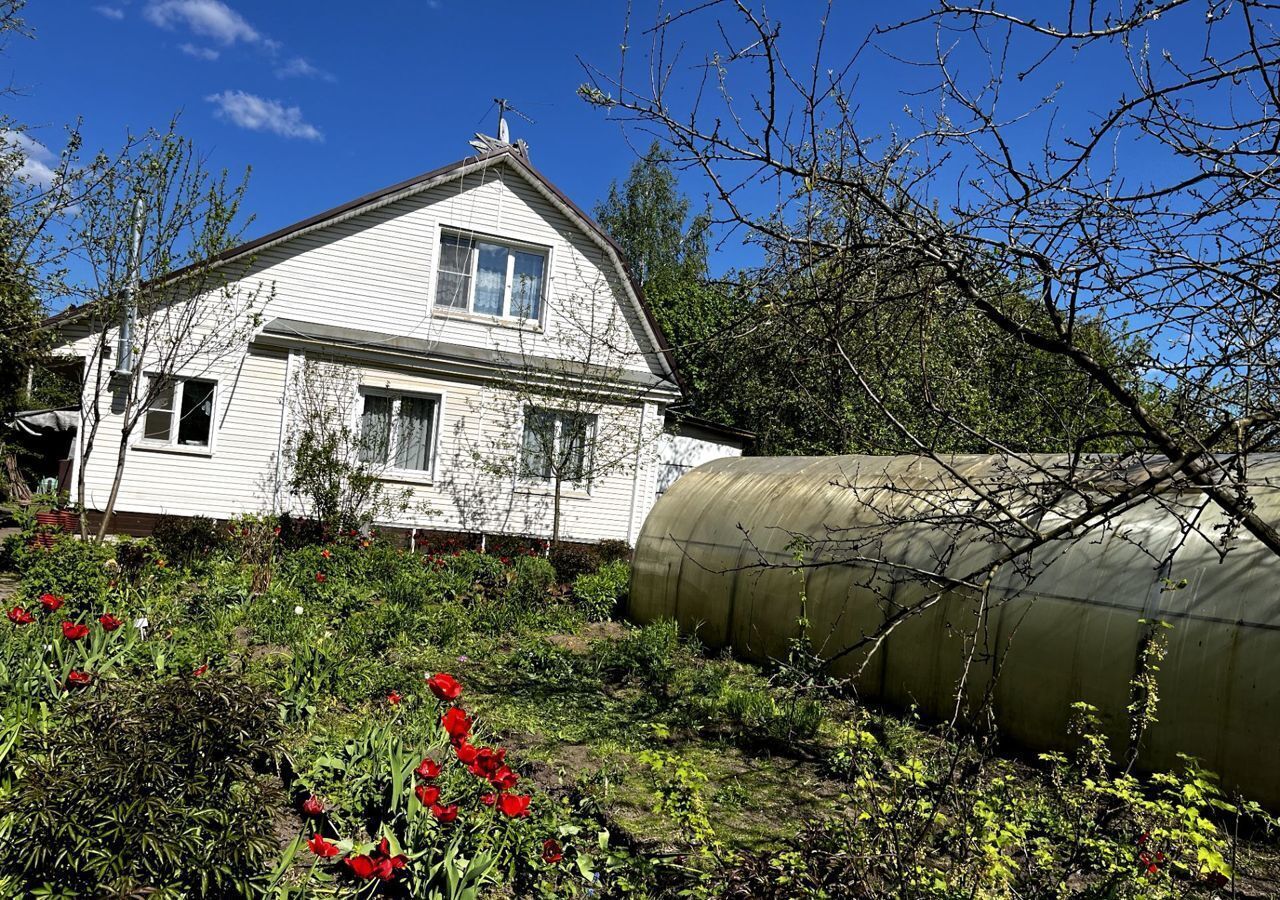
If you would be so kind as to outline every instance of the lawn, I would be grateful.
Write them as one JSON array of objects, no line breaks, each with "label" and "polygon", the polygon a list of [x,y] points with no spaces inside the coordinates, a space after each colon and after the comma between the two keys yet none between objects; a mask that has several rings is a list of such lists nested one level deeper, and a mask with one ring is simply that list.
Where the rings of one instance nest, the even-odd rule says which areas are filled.
[{"label": "lawn", "polygon": [[1195,768],[1143,779],[1123,772],[1080,709],[1077,751],[1032,760],[1005,755],[990,737],[966,737],[861,705],[797,644],[790,658],[766,669],[711,653],[667,622],[636,628],[618,618],[628,587],[628,563],[510,543],[487,555],[442,544],[414,554],[363,532],[331,536],[252,516],[225,526],[175,528],[153,540],[97,545],[61,537],[46,549],[18,535],[4,549],[13,580],[0,640],[0,896],[45,896],[754,897],[1273,896],[1275,855],[1268,816],[1219,795],[1211,775]]}]

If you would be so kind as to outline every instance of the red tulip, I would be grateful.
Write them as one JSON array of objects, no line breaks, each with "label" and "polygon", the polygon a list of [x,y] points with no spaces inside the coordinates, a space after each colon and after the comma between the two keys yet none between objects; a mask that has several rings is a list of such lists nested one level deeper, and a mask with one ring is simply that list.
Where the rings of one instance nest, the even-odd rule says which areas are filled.
[{"label": "red tulip", "polygon": [[89,630],[87,625],[66,621],[62,621],[61,627],[64,638],[71,641],[78,641],[87,635]]},{"label": "red tulip", "polygon": [[438,800],[441,792],[438,786],[416,785],[415,792],[420,803],[425,807],[429,807],[435,804]]},{"label": "red tulip", "polygon": [[32,623],[35,619],[32,615],[20,606],[15,606],[7,612],[7,616],[10,621],[17,625],[23,625]]},{"label": "red tulip", "polygon": [[316,795],[310,795],[307,800],[303,803],[302,809],[305,814],[309,816],[321,816],[325,811],[325,807],[322,801]]},{"label": "red tulip", "polygon": [[321,835],[317,833],[310,839],[306,842],[307,846],[312,853],[318,857],[327,858],[337,856],[341,851],[336,845],[328,841]]},{"label": "red tulip", "polygon": [[453,745],[454,751],[459,761],[466,765],[470,765],[475,762],[479,751],[474,746],[466,743],[465,739]]},{"label": "red tulip", "polygon": [[42,606],[46,611],[53,612],[61,608],[64,602],[63,599],[50,593],[45,593],[40,596],[39,601]]},{"label": "red tulip", "polygon": [[497,795],[493,793],[487,793],[482,795],[480,799],[483,804],[487,806],[493,806],[497,801]]},{"label": "red tulip", "polygon": [[67,678],[68,686],[84,686],[89,684],[93,678],[92,674],[78,670],[72,669],[68,674]]},{"label": "red tulip", "polygon": [[320,554],[322,558],[327,559],[331,558],[331,551],[325,548]]},{"label": "red tulip", "polygon": [[318,583],[324,583],[327,577],[324,572],[317,572],[315,576],[315,581]]},{"label": "red tulip", "polygon": [[209,666],[206,662],[192,671],[192,677],[198,678],[203,676],[207,673]]},{"label": "red tulip", "polygon": [[518,777],[509,767],[504,765],[489,777],[490,782],[501,791],[513,790],[518,782]]},{"label": "red tulip", "polygon": [[469,733],[473,722],[460,707],[451,707],[441,718],[441,725],[450,736],[451,741],[456,743],[464,740]]},{"label": "red tulip", "polygon": [[441,769],[440,765],[430,758],[424,758],[415,772],[418,777],[427,780],[432,780],[438,777],[441,773]]},{"label": "red tulip", "polygon": [[365,880],[371,879],[377,876],[379,867],[378,862],[368,855],[347,856],[343,861],[354,877]]},{"label": "red tulip", "polygon": [[527,816],[531,797],[527,795],[502,794],[497,801],[498,808],[503,814],[509,817]]},{"label": "red tulip", "polygon": [[119,628],[124,622],[110,613],[101,615],[98,619],[104,631],[111,632]]},{"label": "red tulip", "polygon": [[427,684],[435,696],[442,701],[456,701],[462,692],[462,686],[452,675],[445,673],[437,673],[426,680]]},{"label": "red tulip", "polygon": [[431,805],[431,811],[436,820],[445,823],[454,822],[457,818],[459,809],[457,804],[442,805],[438,803]]},{"label": "red tulip", "polygon": [[387,696],[387,700],[390,705],[399,705],[402,700],[402,696],[397,692],[393,690]]},{"label": "red tulip", "polygon": [[389,881],[393,879],[396,871],[405,867],[408,861],[402,853],[391,857],[388,838],[383,837],[378,846],[371,856],[377,867],[375,875],[382,881]]},{"label": "red tulip", "polygon": [[549,838],[544,841],[542,854],[542,858],[544,862],[550,865],[560,862],[563,858],[563,854],[561,846],[553,839]]},{"label": "red tulip", "polygon": [[487,747],[479,750],[475,762],[475,770],[473,774],[483,777],[491,776],[502,767],[506,753],[505,749],[496,750]]}]

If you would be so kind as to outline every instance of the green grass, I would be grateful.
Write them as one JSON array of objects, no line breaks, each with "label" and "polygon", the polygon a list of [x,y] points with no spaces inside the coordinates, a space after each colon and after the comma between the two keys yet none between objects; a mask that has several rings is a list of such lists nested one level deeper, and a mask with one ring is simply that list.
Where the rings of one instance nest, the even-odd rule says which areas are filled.
[{"label": "green grass", "polygon": [[[710,652],[666,622],[638,628],[621,621],[598,621],[620,579],[616,563],[608,575],[583,581],[584,597],[548,583],[545,566],[535,559],[512,567],[472,554],[426,561],[384,545],[349,542],[282,552],[275,557],[268,590],[252,593],[253,573],[230,548],[185,570],[149,563],[126,575],[111,570],[107,551],[66,541],[52,555],[16,556],[22,575],[17,602],[29,604],[45,589],[64,591],[72,607],[149,620],[148,637],[102,681],[186,676],[199,665],[232,674],[278,700],[288,764],[283,786],[296,793],[315,781],[351,807],[368,801],[374,781],[352,781],[325,769],[326,760],[356,758],[380,726],[393,726],[398,743],[414,753],[439,741],[439,706],[423,682],[426,674],[446,670],[465,683],[464,701],[486,743],[506,746],[525,783],[538,793],[538,831],[503,872],[504,890],[547,896],[582,896],[590,884],[606,885],[617,896],[713,895],[739,877],[751,884],[741,896],[797,896],[829,890],[844,874],[807,868],[815,836],[829,828],[848,829],[854,841],[893,847],[920,831],[922,864],[909,877],[924,885],[941,859],[967,873],[998,869],[1008,841],[1061,840],[1058,809],[1047,803],[1052,769],[966,750],[909,718],[868,710],[834,691],[788,686],[778,673]],[[562,873],[550,882],[537,861],[542,836],[558,833],[591,877]],[[966,817],[988,805],[1022,829],[1015,838],[973,830]],[[1242,848],[1252,878],[1267,887],[1275,855],[1265,840]],[[978,772],[955,791],[945,788],[954,746]],[[1109,832],[1099,853],[1129,854],[1133,835]],[[877,869],[869,876],[878,891],[899,875]],[[978,877],[975,896],[1002,895]],[[1140,788],[1125,786],[1127,802],[1141,807]],[[301,825],[282,809],[282,834]],[[824,858],[841,860],[844,850],[823,846]],[[0,780],[16,777],[0,758]],[[365,759],[349,771],[375,772]],[[55,723],[61,696],[49,698]],[[295,867],[285,880],[306,877]],[[343,827],[364,827],[354,816]]]}]

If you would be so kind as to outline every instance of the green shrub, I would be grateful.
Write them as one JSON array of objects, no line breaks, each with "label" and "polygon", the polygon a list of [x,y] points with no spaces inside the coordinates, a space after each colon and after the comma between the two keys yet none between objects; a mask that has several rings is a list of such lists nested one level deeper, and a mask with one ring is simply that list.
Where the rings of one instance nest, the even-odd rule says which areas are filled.
[{"label": "green shrub", "polygon": [[816,736],[824,718],[824,710],[820,701],[796,695],[779,698],[767,690],[730,690],[725,697],[725,711],[729,716],[742,724],[749,733],[762,740],[786,745],[796,740],[808,740]]},{"label": "green shrub", "polygon": [[571,652],[544,640],[534,640],[513,652],[509,658],[508,664],[520,680],[543,686],[550,685],[581,684],[582,678],[583,660]]},{"label": "green shrub", "polygon": [[70,536],[61,536],[49,547],[35,546],[20,548],[17,563],[21,574],[24,593],[32,597],[48,592],[68,597],[87,604],[99,602],[106,596],[119,575],[119,566],[115,558],[115,548],[109,544],[81,541]]},{"label": "green shrub", "polygon": [[511,566],[511,580],[508,586],[508,598],[521,604],[528,605],[546,601],[551,590],[556,584],[556,572],[549,561],[541,557],[527,556],[515,559]]},{"label": "green shrub", "polygon": [[163,515],[158,519],[152,534],[152,539],[156,547],[169,564],[187,567],[204,561],[215,551],[221,547],[226,537],[225,531],[213,520],[204,516],[187,517],[183,516]]},{"label": "green shrub", "polygon": [[241,679],[211,674],[204,678],[173,678],[142,684],[116,682],[76,700],[52,730],[25,735],[16,776],[0,800],[0,872],[32,897],[46,884],[54,884],[69,896],[246,896],[278,850],[272,822],[285,799],[276,781],[258,774],[258,767],[278,752],[278,714],[270,698]]},{"label": "green shrub", "polygon": [[470,584],[477,585],[487,591],[495,591],[506,584],[506,568],[497,558],[475,551],[468,550],[459,552],[455,555],[443,557],[445,572]]},{"label": "green shrub", "polygon": [[602,541],[595,547],[602,564],[606,564],[619,561],[630,563],[634,551],[630,544],[622,540],[611,539]]},{"label": "green shrub", "polygon": [[581,575],[596,571],[600,567],[601,558],[595,547],[571,544],[562,544],[550,550],[549,559],[561,583],[571,584]]},{"label": "green shrub", "polygon": [[122,538],[115,546],[115,559],[120,568],[121,576],[130,583],[135,582],[147,567],[154,564],[156,549],[152,541],[145,539],[138,539]]},{"label": "green shrub", "polygon": [[603,565],[597,572],[578,576],[573,585],[573,598],[589,621],[602,621],[611,618],[627,595],[630,583],[630,566],[626,561],[616,560]]}]

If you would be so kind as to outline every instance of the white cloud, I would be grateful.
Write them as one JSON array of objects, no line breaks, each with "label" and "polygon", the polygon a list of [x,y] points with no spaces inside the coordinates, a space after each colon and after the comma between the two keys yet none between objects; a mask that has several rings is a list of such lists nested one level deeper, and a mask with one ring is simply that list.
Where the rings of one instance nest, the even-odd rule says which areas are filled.
[{"label": "white cloud", "polygon": [[242,91],[227,90],[205,98],[216,106],[215,116],[247,130],[273,133],[284,137],[318,141],[323,140],[323,135],[319,129],[304,120],[301,109],[296,106],[286,106],[279,101],[264,98]]},{"label": "white cloud", "polygon": [[283,78],[299,77],[306,78],[316,78],[334,82],[334,76],[318,68],[304,58],[295,57],[275,69],[276,77]]},{"label": "white cloud", "polygon": [[219,51],[211,48],[194,45],[190,43],[182,43],[179,49],[184,53],[195,58],[208,61],[217,60],[220,55]]},{"label": "white cloud", "polygon": [[94,10],[106,18],[116,20],[122,20],[125,16],[123,9],[116,7],[105,5],[96,5]]},{"label": "white cloud", "polygon": [[159,27],[170,29],[184,27],[194,34],[229,46],[239,42],[262,45],[271,49],[278,47],[277,43],[266,38],[242,16],[220,0],[153,0],[144,11],[145,18]]},{"label": "white cloud", "polygon": [[43,188],[50,186],[56,177],[54,167],[57,163],[57,156],[44,145],[23,133],[10,130],[0,130],[0,142],[3,146],[3,152],[10,153],[15,149],[22,156],[22,162],[14,172],[17,177],[31,185]]}]

